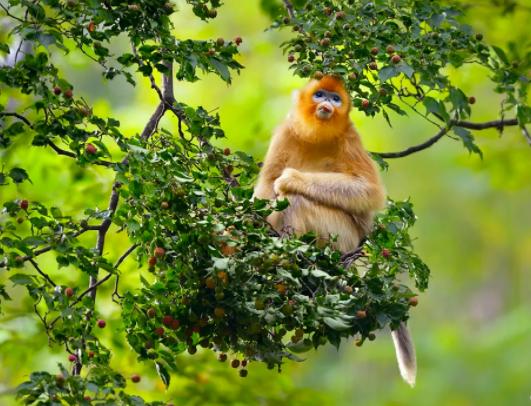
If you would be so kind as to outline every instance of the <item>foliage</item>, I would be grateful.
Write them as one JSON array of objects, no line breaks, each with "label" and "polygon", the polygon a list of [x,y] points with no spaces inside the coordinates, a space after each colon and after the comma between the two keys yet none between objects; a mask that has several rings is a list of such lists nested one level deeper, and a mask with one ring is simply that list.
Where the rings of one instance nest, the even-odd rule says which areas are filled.
[{"label": "foliage", "polygon": [[[109,367],[112,351],[97,338],[96,329],[105,327],[95,306],[96,288],[112,278],[117,284],[112,298],[120,305],[127,338],[140,360],[151,360],[164,384],[168,386],[172,372],[179,371],[175,356],[185,351],[194,355],[198,346],[215,349],[223,361],[227,352],[280,369],[284,358],[299,359],[295,354],[330,342],[338,347],[342,338],[357,336],[359,345],[375,338],[374,331],[407,319],[416,294],[401,280],[401,273],[408,273],[419,291],[427,287],[428,269],[413,251],[408,231],[415,221],[411,203],[390,201],[387,210],[377,218],[375,228],[360,253],[353,253],[349,261],[331,248],[317,243],[311,234],[300,238],[277,236],[264,220],[272,210],[283,210],[287,202],[271,203],[252,199],[252,185],[259,166],[246,154],[216,147],[215,140],[224,136],[218,116],[174,100],[172,92],[173,77],[180,81],[198,81],[200,72],[215,74],[228,84],[242,67],[235,57],[242,39],[201,41],[175,38],[171,18],[176,6],[165,1],[41,2],[12,0],[3,12],[12,28],[11,42],[0,49],[13,63],[0,67],[1,92],[23,102],[0,107],[0,148],[7,150],[17,147],[19,139],[31,139],[32,148],[48,148],[75,161],[83,171],[97,166],[115,174],[108,210],[86,207],[83,213],[63,213],[63,209],[23,198],[3,201],[0,247],[0,271],[9,271],[12,284],[25,286],[52,343],[63,344],[73,365],[71,373],[61,366],[60,376],[38,371],[19,387],[18,395],[25,404],[69,403],[142,404],[144,400],[123,393],[125,378]],[[402,112],[393,95],[399,78],[415,88],[409,96],[434,92],[441,100],[422,96],[429,113],[454,118],[466,118],[470,104],[438,69],[457,58],[484,56],[484,62],[491,64],[499,90],[508,96],[507,107],[518,105],[520,125],[528,122],[528,108],[521,104],[525,86],[514,95],[514,74],[505,74],[509,62],[497,65],[485,45],[471,35],[459,35],[458,44],[452,44],[452,27],[461,27],[453,19],[435,24],[443,33],[436,43],[413,29],[408,31],[427,47],[445,49],[445,58],[420,60],[412,37],[389,29],[376,45],[391,41],[403,56],[384,79],[363,67],[372,58],[366,54],[366,42],[357,39],[363,22],[373,22],[370,29],[379,30],[388,15],[369,10],[354,18],[355,7],[339,17],[353,23],[356,28],[336,27],[339,15],[301,7],[294,18],[278,17],[277,24],[297,26],[300,36],[285,44],[290,49],[299,46],[295,72],[304,76],[334,72],[346,76],[350,90],[371,100],[370,115],[386,107]],[[141,76],[147,77],[160,98],[159,106],[141,134],[125,135],[118,119],[97,116],[54,62],[75,49],[100,66],[105,79],[122,76],[132,85]],[[58,285],[37,262],[39,255],[53,251],[58,268],[73,267],[91,279],[88,289]],[[134,252],[139,265],[150,273],[141,273],[142,286],[118,294],[120,262]],[[111,224],[127,234],[131,246],[114,265],[102,248]],[[401,8],[402,25],[408,14],[413,26],[427,28],[434,12],[443,13],[438,3],[434,2],[417,10]],[[1,168],[0,182],[4,187],[31,181],[25,167]],[[188,0],[195,15],[205,21],[216,17],[220,1]],[[157,126],[163,113],[172,113],[178,124],[176,134]],[[110,43],[127,36],[131,50],[116,49]],[[87,246],[84,235],[95,232],[99,238],[96,247]],[[5,287],[0,286],[1,301],[11,300]],[[164,86],[157,86],[154,73],[162,73]],[[335,28],[330,36],[322,30],[332,21]],[[29,46],[28,52],[16,47],[16,39]],[[340,45],[341,38],[354,39],[347,48]],[[353,51],[357,65],[345,65],[352,57],[346,54]],[[324,2],[322,7],[336,7],[334,2]],[[322,44],[321,31],[331,44]],[[383,62],[386,57],[382,52],[375,58]],[[245,377],[247,369],[241,364],[240,374]],[[384,10],[399,10],[394,4]],[[89,391],[92,400],[83,399]]]}]

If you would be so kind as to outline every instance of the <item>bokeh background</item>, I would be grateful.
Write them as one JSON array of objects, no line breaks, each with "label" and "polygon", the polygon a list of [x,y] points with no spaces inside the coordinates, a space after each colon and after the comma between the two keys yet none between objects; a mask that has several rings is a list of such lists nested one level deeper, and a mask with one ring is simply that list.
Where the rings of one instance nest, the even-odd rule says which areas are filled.
[{"label": "bokeh background", "polygon": [[[339,352],[331,347],[306,354],[306,362],[285,364],[281,374],[253,363],[245,380],[226,364],[219,363],[209,351],[179,356],[180,373],[173,376],[169,391],[165,391],[151,364],[139,364],[126,343],[118,307],[109,299],[112,287],[101,287],[98,306],[108,321],[108,328],[98,333],[104,342],[115,349],[111,365],[126,376],[140,372],[143,382],[127,390],[151,400],[170,400],[183,405],[463,405],[531,405],[531,149],[518,129],[508,128],[501,136],[495,129],[475,133],[485,158],[470,155],[459,142],[446,138],[426,151],[390,162],[389,170],[382,175],[392,199],[412,199],[419,219],[414,231],[416,249],[432,270],[430,288],[420,297],[409,324],[416,342],[419,371],[417,387],[410,389],[399,377],[389,332],[385,331],[359,349],[351,342],[344,342]],[[176,83],[176,99],[219,112],[227,137],[218,142],[235,150],[243,150],[262,159],[271,133],[291,107],[291,92],[305,82],[292,76],[279,45],[290,33],[267,30],[270,18],[260,10],[259,0],[227,0],[212,23],[201,22],[181,0],[175,18],[177,38],[243,38],[241,62],[246,67],[230,87],[212,76],[193,84]],[[103,168],[81,169],[75,164],[44,149],[27,148],[31,140],[23,140],[1,157],[2,164],[25,164],[33,183],[0,189],[9,198],[26,198],[61,207],[64,213],[81,213],[85,207],[106,207],[113,173]],[[67,363],[65,352],[59,347],[48,348],[46,337],[23,288],[14,288],[8,283],[13,302],[6,302],[0,318],[0,405],[16,404],[13,388],[35,370],[57,371],[57,362]],[[75,92],[92,104],[96,113],[118,118],[126,135],[139,132],[157,104],[157,96],[144,81],[133,88],[120,79],[104,82],[97,67],[76,51],[66,55],[56,52],[55,58],[75,87]],[[380,118],[369,118],[354,110],[352,117],[370,151],[395,151],[422,141],[435,133],[434,127],[417,116],[406,118],[393,117],[392,129]],[[529,45],[530,7],[517,7],[514,13],[504,14],[489,1],[479,0],[466,12],[466,21],[485,36],[485,41],[505,48],[509,41]],[[497,119],[500,97],[494,93],[484,70],[467,67],[451,74],[465,92],[478,98],[473,110],[473,122]],[[74,269],[58,269],[52,255],[43,256],[43,265],[60,283],[86,285]],[[122,289],[138,287],[141,272],[130,257],[123,265]],[[117,257],[129,246],[123,238],[109,239],[106,251]],[[162,125],[175,130],[175,123],[168,119]],[[0,92],[0,103],[6,104],[6,95]],[[8,279],[4,272],[0,272],[0,280]],[[117,49],[128,44],[116,42]]]}]

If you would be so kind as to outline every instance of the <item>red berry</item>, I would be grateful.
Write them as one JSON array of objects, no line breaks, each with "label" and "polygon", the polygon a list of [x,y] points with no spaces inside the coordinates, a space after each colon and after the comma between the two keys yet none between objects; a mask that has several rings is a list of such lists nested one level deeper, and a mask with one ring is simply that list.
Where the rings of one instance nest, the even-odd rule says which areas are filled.
[{"label": "red berry", "polygon": [[154,255],[157,257],[163,257],[165,254],[165,249],[161,247],[156,247],[154,250]]},{"label": "red berry", "polygon": [[400,55],[393,55],[391,58],[392,63],[397,64],[401,61],[401,59]]},{"label": "red berry", "polygon": [[226,156],[230,155],[231,153],[231,152],[230,148],[226,148],[223,150],[223,154]]},{"label": "red berry", "polygon": [[64,91],[64,97],[68,99],[71,99],[73,97],[73,93],[72,89],[66,89],[68,90]]},{"label": "red berry", "polygon": [[373,62],[369,63],[369,68],[372,70],[377,70],[378,68],[378,64],[376,62]]},{"label": "red berry", "polygon": [[345,16],[346,15],[345,12],[341,11],[337,11],[339,12],[336,12],[336,19],[343,19]]},{"label": "red berry", "polygon": [[395,52],[395,48],[391,45],[390,45],[386,47],[386,52],[389,54],[393,54]]},{"label": "red berry", "polygon": [[476,100],[477,99],[473,96],[470,96],[468,99],[469,104],[475,104]]},{"label": "red berry", "polygon": [[77,361],[77,356],[73,354],[69,354],[68,359],[70,362],[74,362]]},{"label": "red berry", "polygon": [[389,249],[385,248],[383,249],[382,250],[381,255],[385,258],[386,258],[390,257],[391,253]]},{"label": "red berry", "polygon": [[162,209],[168,209],[170,205],[169,204],[167,201],[165,201],[161,202],[161,205],[160,205]]},{"label": "red berry", "polygon": [[179,320],[173,319],[175,320],[172,320],[170,327],[171,329],[175,330],[179,328],[180,324]]},{"label": "red berry", "polygon": [[85,397],[84,395],[84,400],[87,401],[89,401],[89,403],[92,399],[90,396],[86,395]]},{"label": "red berry", "polygon": [[241,37],[239,36],[235,38],[234,41],[237,44],[235,45],[240,45],[243,41]]},{"label": "red berry", "polygon": [[136,374],[135,374],[131,376],[131,380],[133,383],[137,383],[141,381],[141,379],[140,375]]},{"label": "red berry", "polygon": [[163,327],[157,327],[156,329],[155,327],[154,333],[160,337],[162,337],[164,335],[164,331]]},{"label": "red berry", "polygon": [[418,297],[416,296],[414,297],[410,297],[408,301],[409,305],[414,307],[418,305]]},{"label": "red berry", "polygon": [[326,47],[330,45],[330,39],[328,38],[324,38],[320,40],[320,45]]},{"label": "red berry", "polygon": [[319,71],[316,71],[314,74],[314,78],[318,80],[322,79],[324,75],[323,72]]},{"label": "red berry", "polygon": [[64,292],[65,294],[65,296],[69,297],[69,298],[73,296],[74,295],[74,291],[71,287],[67,287]]},{"label": "red berry", "polygon": [[377,55],[379,52],[379,48],[375,47],[373,47],[370,51],[372,55]]},{"label": "red berry", "polygon": [[351,80],[356,80],[357,78],[357,74],[353,72],[351,73],[350,73],[348,77],[350,81]]},{"label": "red berry", "polygon": [[148,263],[149,267],[153,267],[155,266],[157,262],[157,258],[153,256],[148,259]]},{"label": "red berry", "polygon": [[60,95],[62,91],[61,88],[58,87],[54,87],[53,89],[53,93],[56,95]]},{"label": "red berry", "polygon": [[156,316],[156,310],[153,308],[149,308],[146,313],[148,317],[153,318]]},{"label": "red berry", "polygon": [[90,21],[87,27],[88,31],[92,33],[93,32],[94,32],[96,27],[94,22],[92,21]]},{"label": "red berry", "polygon": [[171,315],[165,315],[162,320],[162,322],[166,327],[170,327],[174,319],[173,318]]},{"label": "red berry", "polygon": [[363,319],[367,317],[367,312],[364,310],[358,310],[356,313],[356,317],[360,319]]},{"label": "red berry", "polygon": [[287,59],[289,63],[290,62],[291,63],[295,61],[295,56],[291,54],[289,54]]},{"label": "red berry", "polygon": [[93,155],[97,153],[97,149],[93,144],[89,143],[85,145],[85,152],[90,155]]},{"label": "red berry", "polygon": [[221,353],[220,355],[219,353],[218,360],[221,362],[225,362],[227,359],[227,354]]},{"label": "red berry", "polygon": [[368,108],[370,104],[369,100],[365,99],[362,99],[361,103],[361,107],[364,109]]},{"label": "red berry", "polygon": [[24,210],[27,210],[29,206],[29,204],[28,200],[21,200],[19,203],[19,207]]},{"label": "red berry", "polygon": [[231,367],[234,368],[238,368],[240,365],[240,361],[237,359],[235,359],[231,361]]},{"label": "red berry", "polygon": [[94,351],[89,351],[88,354],[88,358],[93,358],[95,354]]},{"label": "red berry", "polygon": [[207,52],[207,55],[212,56],[213,56],[217,53],[216,52],[214,48],[210,48]]},{"label": "red berry", "polygon": [[242,360],[241,362],[241,366],[244,367],[246,367],[248,363],[248,361],[246,360]]},{"label": "red berry", "polygon": [[98,320],[97,324],[99,328],[103,328],[102,329],[106,327],[106,323],[105,320],[101,319],[99,320]]}]

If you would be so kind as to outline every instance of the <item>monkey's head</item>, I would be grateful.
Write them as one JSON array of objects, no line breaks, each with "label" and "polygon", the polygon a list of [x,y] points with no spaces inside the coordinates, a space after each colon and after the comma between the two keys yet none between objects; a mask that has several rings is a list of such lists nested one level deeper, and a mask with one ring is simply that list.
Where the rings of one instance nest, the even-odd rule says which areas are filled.
[{"label": "monkey's head", "polygon": [[340,78],[332,76],[325,76],[319,80],[313,80],[299,92],[296,98],[296,108],[295,115],[300,132],[307,140],[311,139],[315,142],[321,142],[336,138],[344,133],[350,122],[348,115],[351,107],[350,98]]}]

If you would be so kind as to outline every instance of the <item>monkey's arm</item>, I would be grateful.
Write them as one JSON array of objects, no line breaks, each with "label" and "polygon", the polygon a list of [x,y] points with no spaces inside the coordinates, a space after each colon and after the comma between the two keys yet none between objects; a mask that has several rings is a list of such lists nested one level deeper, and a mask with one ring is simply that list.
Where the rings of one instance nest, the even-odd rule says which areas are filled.
[{"label": "monkey's arm", "polygon": [[272,200],[276,197],[274,189],[274,182],[282,173],[286,166],[286,155],[285,148],[282,141],[286,130],[285,126],[278,129],[273,138],[267,152],[262,169],[261,169],[257,183],[254,189],[254,196],[261,199],[267,199]]},{"label": "monkey's arm", "polygon": [[335,172],[302,172],[292,168],[286,168],[281,175],[274,183],[274,190],[277,195],[294,194],[299,194],[318,203],[328,206],[335,207],[350,213],[358,213],[379,210],[384,206],[385,198],[385,192],[380,183],[370,181],[366,178],[362,176],[356,176]]}]

